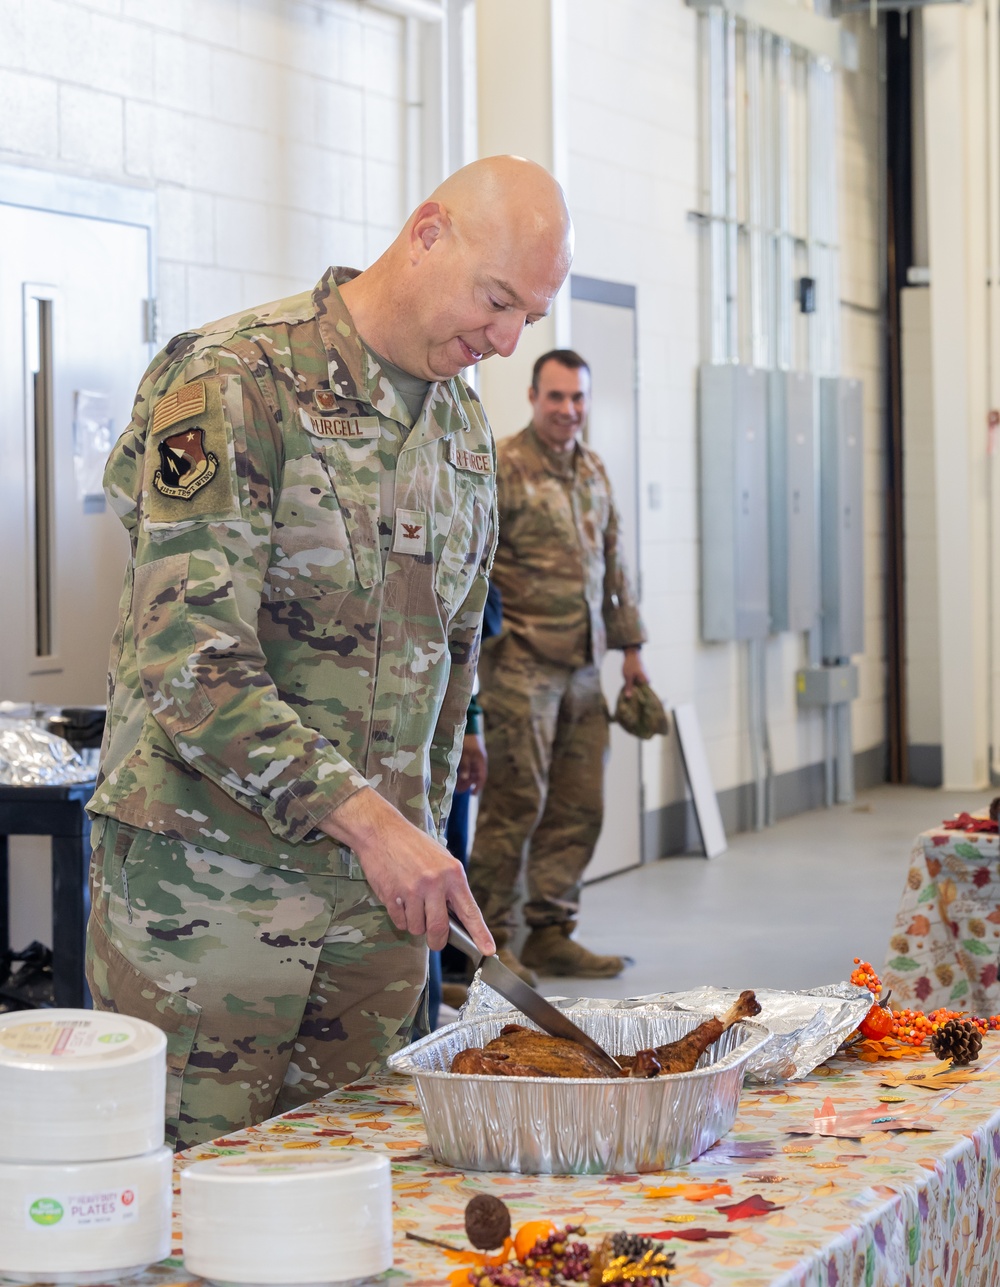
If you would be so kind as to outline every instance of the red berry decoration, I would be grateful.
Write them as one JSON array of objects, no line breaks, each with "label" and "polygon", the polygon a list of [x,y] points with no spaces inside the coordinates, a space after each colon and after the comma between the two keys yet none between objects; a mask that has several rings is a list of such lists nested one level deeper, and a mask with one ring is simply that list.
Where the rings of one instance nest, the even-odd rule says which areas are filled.
[{"label": "red berry decoration", "polygon": [[[922,1011],[907,1008],[887,1010],[888,992],[879,1003],[882,992],[881,982],[871,964],[855,957],[850,980],[855,986],[867,988],[877,1001],[859,1026],[860,1034],[871,1040],[881,1040],[888,1036],[901,1044],[918,1048],[931,1039],[949,1021],[962,1019],[975,1026],[979,1033],[1000,1030],[1000,1015],[979,1018],[943,1007],[926,1014]],[[888,1029],[879,1031],[886,1023],[886,1013],[890,1020]]]}]

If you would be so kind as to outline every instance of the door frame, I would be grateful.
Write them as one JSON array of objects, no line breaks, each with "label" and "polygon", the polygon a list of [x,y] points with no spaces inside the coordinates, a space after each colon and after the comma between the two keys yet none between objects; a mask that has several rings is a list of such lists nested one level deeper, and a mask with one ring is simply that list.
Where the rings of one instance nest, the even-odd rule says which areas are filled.
[{"label": "door frame", "polygon": [[[570,299],[601,304],[625,309],[631,311],[632,327],[632,343],[635,360],[632,391],[633,417],[636,430],[635,451],[636,466],[632,482],[633,490],[627,498],[632,502],[635,524],[636,559],[635,567],[630,569],[634,579],[637,600],[641,605],[643,590],[642,557],[642,518],[640,501],[641,453],[640,408],[639,400],[640,362],[637,310],[637,289],[635,285],[576,274],[570,274]],[[644,760],[641,742],[638,748],[639,774],[638,865],[644,865],[651,860],[646,838]],[[614,871],[583,881],[588,885],[619,875],[621,871]]]},{"label": "door frame", "polygon": [[634,422],[637,428],[636,453],[637,466],[634,481],[634,494],[631,498],[634,507],[636,530],[637,565],[633,571],[635,579],[637,598],[641,604],[642,596],[641,544],[642,533],[639,480],[641,472],[641,436],[638,431],[640,422],[639,393],[639,377],[640,367],[638,341],[637,308],[637,290],[635,285],[570,274],[570,300],[579,300],[619,307],[631,310],[633,331],[633,350],[635,354],[635,368],[633,386],[633,408]]}]

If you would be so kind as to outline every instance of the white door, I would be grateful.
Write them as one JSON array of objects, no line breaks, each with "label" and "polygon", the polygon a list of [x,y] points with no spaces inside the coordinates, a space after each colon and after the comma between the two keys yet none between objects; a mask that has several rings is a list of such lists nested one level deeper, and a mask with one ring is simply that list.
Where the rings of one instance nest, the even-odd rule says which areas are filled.
[{"label": "white door", "polygon": [[146,338],[145,303],[149,295],[149,230],[145,227],[0,203],[0,490],[0,594],[5,620],[0,635],[0,697],[46,704],[100,704],[106,700],[106,669],[128,548],[125,530],[104,502],[99,479],[108,450],[129,420],[133,395],[150,354]]},{"label": "white door", "polygon": [[[573,277],[572,282],[571,330],[574,349],[590,364],[592,379],[592,407],[585,441],[601,456],[609,474],[620,518],[628,570],[633,586],[637,584],[639,547],[635,321],[634,288]],[[605,822],[593,857],[584,878],[591,881],[642,862],[642,799],[640,747],[637,740],[612,723],[610,756],[605,776]],[[613,710],[621,685],[622,653],[613,650],[605,659],[602,669],[602,684],[609,707]]]}]

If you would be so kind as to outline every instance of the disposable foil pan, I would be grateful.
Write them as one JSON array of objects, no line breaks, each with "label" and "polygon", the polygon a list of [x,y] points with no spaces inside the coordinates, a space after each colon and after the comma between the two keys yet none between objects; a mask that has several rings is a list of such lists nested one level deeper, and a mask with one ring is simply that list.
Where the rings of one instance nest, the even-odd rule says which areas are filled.
[{"label": "disposable foil pan", "polygon": [[95,769],[87,765],[65,740],[40,727],[31,719],[11,719],[0,714],[0,785],[19,786],[45,786],[84,783],[94,780]]},{"label": "disposable foil pan", "polygon": [[[634,1173],[660,1171],[688,1163],[716,1142],[734,1123],[747,1060],[769,1039],[768,1030],[750,1021],[737,1022],[706,1052],[693,1072],[642,1079],[509,1078],[448,1072],[454,1055],[468,1047],[481,1047],[497,1036],[506,1023],[530,1024],[521,1013],[513,1010],[449,1025],[398,1052],[387,1061],[391,1070],[414,1078],[430,1144],[437,1161],[459,1169],[552,1174]],[[566,1007],[567,1015],[612,1053],[628,1053],[674,1041],[711,1016],[666,1010],[659,1006],[637,1006],[621,1011]]]},{"label": "disposable foil pan", "polygon": [[[785,991],[755,988],[755,996],[762,1007],[756,1021],[771,1031],[771,1040],[750,1059],[746,1071],[748,1080],[763,1083],[804,1078],[833,1055],[857,1028],[870,1010],[873,999],[868,991],[847,983],[820,986],[806,991]],[[672,1009],[723,1013],[737,999],[738,991],[706,986],[684,992],[657,994],[636,998],[637,1005],[656,1003]]]}]

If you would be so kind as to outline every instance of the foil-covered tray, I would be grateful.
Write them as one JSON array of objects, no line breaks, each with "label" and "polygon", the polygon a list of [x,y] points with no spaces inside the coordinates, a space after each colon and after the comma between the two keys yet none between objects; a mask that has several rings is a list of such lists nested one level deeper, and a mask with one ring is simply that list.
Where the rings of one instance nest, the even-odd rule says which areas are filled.
[{"label": "foil-covered tray", "polygon": [[0,785],[13,786],[49,786],[92,782],[96,775],[96,766],[83,760],[64,739],[39,726],[34,720],[9,718],[0,714]]},{"label": "foil-covered tray", "polygon": [[[801,1080],[833,1055],[847,1041],[871,1008],[872,998],[868,991],[845,982],[799,991],[755,989],[755,995],[762,1008],[754,1020],[771,1031],[771,1039],[749,1059],[746,1069],[746,1080],[766,1084],[781,1080]],[[546,1000],[560,1009],[621,1010],[654,1005],[667,1009],[722,1015],[738,997],[738,990],[705,985],[686,991],[656,993],[615,1001],[599,998],[574,999],[550,996]],[[509,1008],[506,1002],[476,977],[461,1016],[465,1019],[478,1018]]]},{"label": "foil-covered tray", "polygon": [[[643,1080],[504,1077],[448,1072],[454,1055],[468,1047],[486,1045],[509,1022],[528,1024],[521,1012],[511,1010],[456,1022],[390,1056],[388,1068],[414,1078],[433,1155],[445,1165],[470,1170],[552,1174],[630,1174],[665,1170],[691,1161],[725,1134],[735,1120],[746,1062],[769,1038],[769,1031],[751,1020],[734,1024],[702,1057],[695,1071]],[[566,1007],[566,1015],[613,1053],[627,1053],[677,1040],[711,1015],[666,1010],[658,1004],[615,1009],[606,1001],[604,1009]]]},{"label": "foil-covered tray", "polygon": [[[756,988],[755,995],[762,1008],[755,1020],[771,1031],[771,1039],[750,1058],[746,1069],[747,1080],[766,1084],[777,1081],[802,1079],[833,1055],[857,1028],[871,1007],[873,998],[868,991],[845,982],[798,992]],[[738,990],[704,986],[687,991],[640,996],[625,1004],[658,1004],[682,1011],[723,1013],[739,995]]]}]

